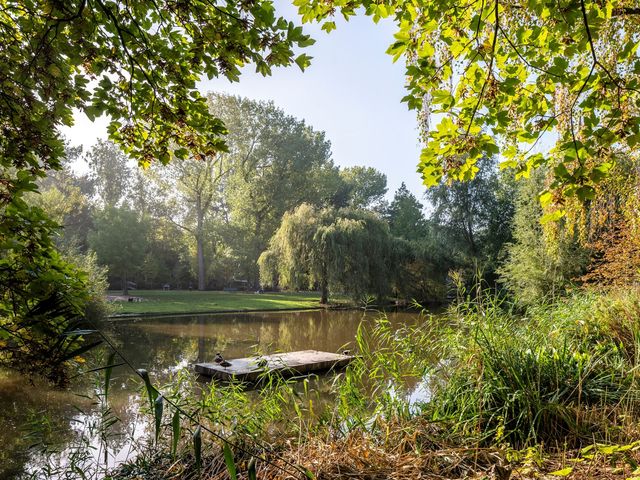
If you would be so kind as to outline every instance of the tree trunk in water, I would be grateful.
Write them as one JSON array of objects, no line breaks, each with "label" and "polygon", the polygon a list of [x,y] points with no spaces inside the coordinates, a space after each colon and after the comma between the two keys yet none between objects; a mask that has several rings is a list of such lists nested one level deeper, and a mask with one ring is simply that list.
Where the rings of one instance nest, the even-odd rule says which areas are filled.
[{"label": "tree trunk in water", "polygon": [[198,274],[198,290],[202,291],[205,290],[205,264],[204,253],[203,236],[204,232],[203,223],[204,212],[202,210],[201,201],[199,197],[196,203],[197,225],[196,230],[197,252]]}]

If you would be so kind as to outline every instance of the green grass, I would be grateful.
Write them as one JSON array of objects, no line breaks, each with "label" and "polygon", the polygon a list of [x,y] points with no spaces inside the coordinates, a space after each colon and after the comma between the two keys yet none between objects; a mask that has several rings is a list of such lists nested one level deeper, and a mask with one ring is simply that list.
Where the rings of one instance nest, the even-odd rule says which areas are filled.
[{"label": "green grass", "polygon": [[[206,291],[172,291],[150,290],[132,290],[129,295],[144,298],[139,302],[112,302],[114,309],[113,315],[130,314],[155,314],[245,311],[297,309],[316,308],[320,307],[320,295],[314,292],[286,293],[269,293],[261,294],[238,292]],[[334,298],[333,301],[343,302],[345,298]],[[122,292],[108,292],[109,295],[118,295]]]}]

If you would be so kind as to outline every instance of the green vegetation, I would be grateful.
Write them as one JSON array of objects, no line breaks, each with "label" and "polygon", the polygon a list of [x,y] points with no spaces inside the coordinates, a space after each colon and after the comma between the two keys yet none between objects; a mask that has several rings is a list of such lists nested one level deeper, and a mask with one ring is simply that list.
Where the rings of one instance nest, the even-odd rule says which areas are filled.
[{"label": "green vegetation", "polygon": [[[129,293],[135,297],[142,300],[133,302],[124,301],[113,302],[113,314],[176,314],[206,312],[244,311],[320,308],[320,294],[316,292],[307,292],[269,293],[257,294],[252,292],[188,291],[135,290]],[[337,296],[336,302],[344,301],[344,297]],[[115,296],[119,292],[109,292]]]},{"label": "green vegetation", "polygon": [[[633,1],[471,1],[463,7],[457,2],[295,0],[302,22],[319,21],[326,32],[335,29],[334,14],[394,18],[399,29],[387,53],[407,61],[407,106],[418,111],[425,145],[418,166],[427,187],[428,210],[402,186],[388,204],[386,175],[366,166],[343,168],[334,165],[326,135],[269,103],[197,90],[202,76],[239,80],[240,68],[250,63],[265,76],[276,66],[308,66],[311,57],[297,51],[314,43],[296,24],[278,16],[270,0],[151,2],[0,0],[0,127],[0,366],[42,376],[62,387],[86,360],[83,355],[101,341],[108,345],[107,359],[84,371],[104,377],[95,390],[96,437],[104,444],[117,420],[109,404],[109,389],[118,354],[106,335],[82,323],[107,311],[99,299],[107,284],[127,290],[133,281],[143,301],[121,303],[120,313],[171,313],[316,307],[338,291],[356,300],[393,295],[399,302],[456,300],[442,316],[426,316],[422,325],[393,328],[383,316],[373,329],[363,324],[356,339],[358,358],[330,385],[333,400],[321,406],[309,381],[284,381],[267,373],[258,397],[238,385],[207,385],[196,395],[195,380],[183,369],[166,385],[155,387],[147,371],[128,364],[144,382],[144,405],[156,433],[133,463],[122,468],[115,476],[161,476],[169,458],[181,477],[202,473],[257,476],[259,461],[264,475],[286,475],[329,478],[344,475],[394,477],[427,473],[455,477],[542,473],[545,457],[562,458],[556,477],[604,456],[627,476],[638,476],[639,431],[640,245],[638,145],[640,141],[640,10]],[[110,136],[86,153],[65,145],[59,129],[72,125],[75,109],[93,119],[105,115]],[[257,291],[261,281],[274,287],[318,289],[320,294],[205,293],[240,283]],[[93,445],[84,435],[68,470],[82,473]],[[85,159],[89,173],[73,174],[69,161]],[[141,290],[168,284],[183,291]]]},{"label": "green vegetation", "polygon": [[293,211],[284,215],[281,225],[271,240],[269,248],[259,257],[262,283],[270,286],[281,285],[287,288],[307,288],[317,284],[321,290],[321,303],[328,303],[329,291],[346,291],[356,300],[362,299],[368,294],[375,294],[380,302],[389,293],[403,260],[402,256],[404,243],[392,237],[386,223],[371,213],[354,210],[316,209],[307,204],[302,204]]},{"label": "green vegetation", "polygon": [[[170,385],[160,387],[164,409],[146,407],[150,418],[154,418],[160,442],[144,454],[113,473],[116,479],[133,478],[137,475],[169,478],[176,473],[185,479],[199,469],[211,476],[215,471],[235,469],[246,474],[252,464],[275,478],[301,477],[308,468],[316,478],[339,478],[348,468],[352,476],[364,478],[373,471],[392,477],[408,470],[413,476],[437,473],[448,478],[467,478],[499,471],[520,478],[532,478],[559,471],[588,475],[591,469],[629,474],[637,467],[637,426],[640,414],[640,386],[638,382],[636,341],[640,336],[640,298],[636,289],[607,293],[580,292],[557,302],[532,308],[524,319],[511,304],[490,294],[458,304],[440,315],[426,315],[419,323],[394,328],[383,315],[374,325],[362,325],[356,338],[358,358],[331,383],[288,381],[266,374],[258,396],[236,384],[208,384],[200,400],[184,394],[193,388],[193,378],[182,370]],[[188,432],[194,432],[196,417],[202,428],[200,435],[209,441],[194,445]],[[321,401],[321,390],[329,387],[334,399]],[[145,385],[140,388],[153,392],[152,379]],[[157,404],[157,393],[150,393],[153,406]],[[415,396],[416,386],[421,385],[423,395]],[[173,421],[178,410],[180,428]]]},{"label": "green vegetation", "polygon": [[[142,166],[157,162],[167,164],[172,158],[211,157],[227,148],[221,137],[226,131],[221,120],[212,115],[196,84],[202,76],[237,79],[242,65],[253,61],[264,76],[270,73],[272,67],[296,64],[303,70],[309,63],[308,55],[293,52],[314,42],[292,23],[275,15],[270,1],[253,2],[249,5],[231,2],[222,8],[215,4],[150,2],[122,5],[101,0],[62,2],[1,0],[0,5],[0,36],[3,46],[0,73],[1,94],[0,123],[3,132],[0,141],[0,333],[2,363],[28,365],[18,358],[26,348],[42,347],[45,359],[48,348],[60,348],[60,339],[76,316],[82,314],[89,288],[83,283],[83,273],[60,259],[53,244],[57,228],[41,208],[25,201],[25,195],[39,191],[36,183],[62,167],[65,151],[60,128],[73,125],[74,109],[93,119],[105,115],[109,120],[109,137]],[[53,298],[61,309],[33,320],[33,310]]]}]

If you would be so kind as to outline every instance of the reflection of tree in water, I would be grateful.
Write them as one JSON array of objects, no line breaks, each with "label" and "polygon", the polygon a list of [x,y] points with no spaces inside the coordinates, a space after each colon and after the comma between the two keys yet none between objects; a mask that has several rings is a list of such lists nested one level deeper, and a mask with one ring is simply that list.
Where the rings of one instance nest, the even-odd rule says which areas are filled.
[{"label": "reflection of tree in water", "polygon": [[[216,352],[221,351],[227,359],[253,355],[257,351],[263,353],[312,349],[335,352],[353,343],[359,323],[364,318],[371,322],[379,315],[368,312],[365,317],[362,311],[300,311],[296,312],[283,312],[197,316],[120,321],[104,324],[105,330],[120,352],[137,368],[143,368],[149,371],[152,381],[158,385],[164,385],[178,370],[198,361],[212,361]],[[70,422],[77,413],[73,406],[81,404],[82,400],[71,392],[55,391],[46,386],[29,386],[25,378],[19,378],[25,383],[19,388],[0,376],[0,406],[5,414],[0,417],[0,439],[4,446],[0,454],[0,478],[10,478],[17,475],[29,459],[29,454],[20,454],[27,446],[19,432],[28,422],[27,411],[45,411],[60,447],[72,440],[73,434]],[[141,422],[140,409],[141,381],[126,366],[114,368],[109,396],[109,404],[115,415],[122,420],[111,427],[110,447],[114,453],[125,446],[134,429],[146,428]],[[313,410],[317,415],[331,406],[332,397],[330,393],[333,375],[310,376],[307,386],[315,397]],[[71,387],[74,392],[93,394],[92,379],[87,378]],[[416,318],[415,314],[398,313],[388,315],[392,325],[409,322]],[[107,357],[106,350],[96,353],[97,363]],[[293,387],[300,393],[304,387],[301,381]],[[96,419],[90,415],[85,420]],[[414,382],[409,379],[408,388]],[[101,372],[92,378],[102,376]]]},{"label": "reflection of tree in water", "polygon": [[[137,368],[144,368],[157,375],[179,365],[199,361],[211,361],[216,352],[221,351],[227,359],[252,355],[257,350],[263,353],[311,349],[336,352],[346,345],[353,343],[358,325],[362,319],[373,320],[379,315],[375,312],[349,311],[322,311],[279,312],[218,315],[148,319],[117,324],[114,331],[120,343],[122,351]],[[415,314],[393,313],[388,316],[392,323],[400,323],[415,318]]]},{"label": "reflection of tree in water", "polygon": [[77,413],[71,402],[81,403],[71,392],[53,389],[46,385],[17,374],[0,372],[0,408],[2,412],[0,416],[0,441],[2,445],[0,452],[0,478],[7,479],[16,477],[22,472],[25,465],[40,444],[47,444],[56,447],[61,447],[73,437],[69,421]]}]

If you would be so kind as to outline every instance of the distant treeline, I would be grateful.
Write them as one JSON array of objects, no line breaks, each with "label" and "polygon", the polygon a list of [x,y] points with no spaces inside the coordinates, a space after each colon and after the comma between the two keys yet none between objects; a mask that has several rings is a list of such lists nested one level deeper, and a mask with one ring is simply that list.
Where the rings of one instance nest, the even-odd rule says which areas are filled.
[{"label": "distant treeline", "polygon": [[425,191],[426,208],[403,184],[387,202],[387,176],[371,167],[337,167],[332,161],[330,143],[323,134],[271,104],[212,92],[208,97],[211,111],[226,122],[228,151],[213,157],[194,158],[144,169],[132,163],[114,144],[101,140],[87,152],[69,146],[65,169],[49,173],[32,200],[62,226],[56,244],[70,257],[84,258],[94,251],[99,264],[107,267],[110,287],[126,290],[130,284],[140,288],[221,289],[226,287],[322,289],[326,301],[329,290],[349,294],[355,298],[393,296],[405,301],[438,302],[451,297],[460,286],[469,286],[481,279],[487,287],[507,288],[525,303],[563,290],[575,281],[628,283],[638,276],[637,220],[634,169],[623,162],[591,203],[565,204],[568,214],[559,221],[542,224],[539,220],[547,213],[537,198],[548,176],[542,171],[519,181],[499,171],[493,158],[483,158],[476,178],[467,182],[444,182]]}]

